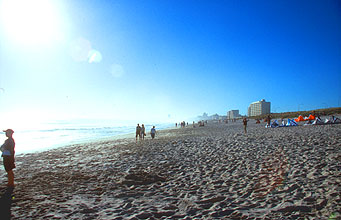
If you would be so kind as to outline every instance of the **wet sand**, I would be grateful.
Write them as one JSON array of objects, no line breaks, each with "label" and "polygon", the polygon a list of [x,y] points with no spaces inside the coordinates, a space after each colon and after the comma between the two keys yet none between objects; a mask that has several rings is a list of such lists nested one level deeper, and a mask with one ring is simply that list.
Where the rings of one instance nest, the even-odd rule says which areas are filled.
[{"label": "wet sand", "polygon": [[[248,135],[243,134],[243,126],[241,122],[231,123],[210,123],[204,127],[190,127],[160,131],[152,141],[149,134],[145,140],[136,144],[134,137],[116,140],[109,140],[55,149],[40,153],[21,155],[17,156],[15,174],[16,181],[11,208],[12,219],[258,219],[327,219],[331,217],[340,218],[341,202],[340,198],[341,186],[341,147],[340,143],[341,125],[304,126],[281,128],[265,128],[264,123],[257,125],[251,120],[248,124]],[[0,176],[2,185],[6,184],[7,178],[3,169]],[[0,191],[4,196],[4,187]]]}]

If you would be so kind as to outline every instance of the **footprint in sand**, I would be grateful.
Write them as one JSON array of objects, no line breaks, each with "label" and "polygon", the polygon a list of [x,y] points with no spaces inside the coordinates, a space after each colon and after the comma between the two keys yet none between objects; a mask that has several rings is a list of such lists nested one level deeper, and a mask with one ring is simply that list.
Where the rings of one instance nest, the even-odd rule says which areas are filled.
[{"label": "footprint in sand", "polygon": [[278,151],[271,155],[267,156],[261,166],[261,168],[258,175],[257,182],[253,190],[253,196],[256,197],[263,197],[265,196],[271,192],[283,183],[286,174],[288,169],[288,160],[283,151],[284,150],[278,150]]}]

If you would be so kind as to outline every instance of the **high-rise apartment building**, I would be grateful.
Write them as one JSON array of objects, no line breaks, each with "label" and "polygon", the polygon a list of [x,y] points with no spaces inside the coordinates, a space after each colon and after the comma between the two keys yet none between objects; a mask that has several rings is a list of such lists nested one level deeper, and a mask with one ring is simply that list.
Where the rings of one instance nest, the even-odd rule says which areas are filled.
[{"label": "high-rise apartment building", "polygon": [[261,99],[263,100],[251,103],[249,107],[248,108],[248,116],[257,116],[261,115],[270,114],[270,102],[266,102],[265,99]]},{"label": "high-rise apartment building", "polygon": [[240,117],[239,110],[231,110],[227,112],[227,119],[235,119]]}]

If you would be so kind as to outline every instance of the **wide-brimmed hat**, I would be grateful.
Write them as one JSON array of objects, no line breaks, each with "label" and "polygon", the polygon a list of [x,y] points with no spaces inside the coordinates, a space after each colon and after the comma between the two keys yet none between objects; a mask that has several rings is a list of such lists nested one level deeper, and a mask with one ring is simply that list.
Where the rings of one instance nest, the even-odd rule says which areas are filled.
[{"label": "wide-brimmed hat", "polygon": [[5,129],[7,130],[3,130],[3,132],[7,132],[5,133],[9,132],[13,134],[15,132],[11,129]]}]

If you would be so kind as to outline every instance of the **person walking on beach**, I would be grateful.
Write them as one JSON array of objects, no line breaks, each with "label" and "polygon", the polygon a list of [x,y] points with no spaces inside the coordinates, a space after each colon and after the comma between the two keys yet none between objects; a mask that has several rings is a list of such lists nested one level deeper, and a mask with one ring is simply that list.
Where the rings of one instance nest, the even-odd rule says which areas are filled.
[{"label": "person walking on beach", "polygon": [[16,166],[15,165],[14,154],[15,156],[15,142],[12,136],[14,132],[12,129],[6,129],[8,130],[4,130],[6,137],[8,138],[1,147],[0,150],[2,151],[3,163],[5,169],[8,175],[8,182],[7,186],[10,187],[14,187],[14,175],[13,170]]},{"label": "person walking on beach", "polygon": [[156,130],[154,125],[151,129],[151,136],[153,140],[155,138]]},{"label": "person walking on beach", "polygon": [[145,136],[146,136],[144,124],[142,124],[141,130],[141,134],[143,141]]},{"label": "person walking on beach", "polygon": [[247,121],[246,116],[243,120],[244,130],[245,135],[247,132],[247,125],[248,119]]},{"label": "person walking on beach", "polygon": [[140,141],[141,139],[141,126],[140,128],[139,124],[137,124],[136,131],[136,144],[137,142],[137,137],[139,136]]},{"label": "person walking on beach", "polygon": [[267,127],[270,127],[271,121],[271,115],[270,114],[268,115],[266,121],[267,119]]}]

